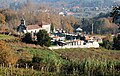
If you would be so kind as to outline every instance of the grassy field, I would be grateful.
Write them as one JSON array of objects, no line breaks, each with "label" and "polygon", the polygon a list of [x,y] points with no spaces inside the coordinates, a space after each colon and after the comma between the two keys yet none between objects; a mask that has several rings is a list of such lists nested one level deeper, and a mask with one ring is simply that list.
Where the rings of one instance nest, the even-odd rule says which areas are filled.
[{"label": "grassy field", "polygon": [[14,38],[16,37],[12,36],[0,34],[0,39],[9,39]]},{"label": "grassy field", "polygon": [[[62,76],[66,76],[64,75],[71,76],[69,75],[74,76],[72,75],[77,76],[119,76],[120,74],[120,50],[108,50],[101,47],[102,48],[96,49],[93,48],[87,49],[78,48],[74,49],[64,49],[54,50],[50,50],[46,47],[41,47],[38,45],[30,44],[26,44],[19,41],[20,42],[12,42],[7,41],[7,44],[13,48],[15,53],[17,53],[19,57],[19,58],[23,60],[22,62],[22,65],[24,65],[28,64],[28,69],[25,69],[25,67],[26,66],[19,66],[19,67],[24,69],[20,69],[14,68],[14,70],[12,70],[12,74],[11,73],[11,68],[9,68],[1,67],[0,72],[1,75],[6,75],[6,74],[10,75],[25,76],[32,76],[30,75],[39,76],[50,76],[48,75],[55,76],[57,75]],[[34,70],[31,70],[32,65]],[[17,64],[21,65],[21,62]]]},{"label": "grassy field", "polygon": [[[23,49],[21,50],[23,51],[18,53],[24,58],[28,59],[28,61],[29,61],[33,61],[32,60],[28,58],[31,57],[31,58],[36,55],[40,58],[40,60],[37,65],[34,65],[34,63],[32,63],[34,68],[34,70],[30,70],[31,68],[31,66],[28,69],[16,69],[13,71],[11,72],[15,75],[22,76],[22,75],[29,76],[33,75],[36,76],[40,75],[41,76],[60,76],[66,76],[64,75],[70,76],[68,75],[75,76],[119,76],[120,74],[120,51],[112,50],[107,50],[103,48],[97,49],[92,49],[94,48],[88,49],[64,49],[54,50],[50,50],[46,48],[32,48],[25,46],[24,47],[18,48],[15,49]],[[10,68],[6,69],[8,70],[4,70],[3,69],[2,74],[8,74],[4,71],[7,71],[9,75],[10,74],[11,74]],[[30,65],[32,64],[30,63],[32,62],[28,63],[26,64]],[[36,70],[36,66],[40,66],[37,68]],[[28,56],[29,55],[30,55],[32,56]]]},{"label": "grassy field", "polygon": [[44,72],[34,70],[30,69],[17,68],[11,67],[7,68],[9,67],[1,67],[0,70],[0,76],[56,76],[57,74],[56,73]]},{"label": "grassy field", "polygon": [[[22,49],[29,51],[27,52],[31,55],[35,55],[40,56],[38,57],[42,60],[40,62],[40,66],[44,66],[44,68],[43,70],[39,69],[39,71],[50,72],[56,73],[60,75],[60,74],[65,75],[75,75],[86,76],[90,75],[95,76],[112,76],[110,75],[119,76],[120,74],[120,51],[118,50],[108,50],[103,48],[97,49],[92,49],[94,48],[88,49],[77,49],[79,48],[73,49],[63,49],[55,50],[51,50],[44,48],[35,48],[25,47]],[[52,68],[52,71],[51,70]]]},{"label": "grassy field", "polygon": [[63,49],[56,50],[54,51],[60,54],[64,57],[66,57],[71,60],[81,60],[89,58],[94,59],[100,59],[115,60],[120,60],[120,56],[119,58],[120,54],[120,51],[118,50],[109,50],[102,48],[96,49],[93,48],[89,49],[65,49],[61,50]]}]

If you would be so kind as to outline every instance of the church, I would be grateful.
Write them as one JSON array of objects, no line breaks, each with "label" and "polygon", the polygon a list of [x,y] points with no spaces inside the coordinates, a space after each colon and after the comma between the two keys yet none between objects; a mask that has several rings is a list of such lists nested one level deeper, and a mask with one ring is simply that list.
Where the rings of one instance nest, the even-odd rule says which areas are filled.
[{"label": "church", "polygon": [[41,24],[28,25],[26,27],[25,21],[26,20],[22,19],[20,24],[17,29],[17,32],[20,33],[29,33],[33,34],[39,32],[39,30],[46,30],[49,34],[50,32],[51,24],[43,22],[39,23]]}]

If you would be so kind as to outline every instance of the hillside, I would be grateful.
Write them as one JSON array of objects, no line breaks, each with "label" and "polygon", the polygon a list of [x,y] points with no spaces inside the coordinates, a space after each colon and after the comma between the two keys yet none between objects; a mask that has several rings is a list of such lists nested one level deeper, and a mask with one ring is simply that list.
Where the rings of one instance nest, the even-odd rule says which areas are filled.
[{"label": "hillside", "polygon": [[[12,75],[10,76],[19,75],[19,76],[26,75],[30,76],[32,75],[37,76],[41,75],[42,76],[53,76],[60,75],[58,76],[73,75],[79,76],[80,75],[84,76],[88,76],[89,74],[93,76],[109,76],[113,75],[118,76],[120,75],[120,51],[118,50],[109,50],[102,48],[96,49],[92,48],[88,49],[64,49],[54,50],[50,50],[46,47],[42,47],[38,45],[24,43],[19,40],[14,40],[14,36],[12,39],[4,40],[5,37],[8,37],[4,35],[0,35],[2,36],[2,41],[0,41],[0,44],[2,48],[2,50],[0,49],[2,52],[0,52],[5,54],[0,54],[6,62],[7,58],[6,60],[3,56],[7,57],[7,54],[11,59],[13,54],[14,55],[17,56],[17,61],[15,65],[13,66],[9,65],[3,66],[6,64],[1,64],[0,73],[2,75]],[[8,50],[11,49],[11,52]],[[14,60],[15,56],[13,59]],[[7,53],[6,51],[7,49]],[[9,61],[11,61],[10,59]],[[15,61],[14,62],[15,64]]]},{"label": "hillside", "polygon": [[6,4],[8,7],[8,4],[12,5],[10,4],[14,2],[24,3],[22,4],[29,2],[43,4],[43,3],[48,5],[56,7],[57,6],[62,7],[60,6],[65,6],[69,7],[78,5],[84,7],[99,7],[104,6],[105,7],[109,7],[115,4],[118,4],[119,0],[10,0],[12,1],[6,0],[1,0],[0,2],[1,6],[5,6],[2,4]]}]

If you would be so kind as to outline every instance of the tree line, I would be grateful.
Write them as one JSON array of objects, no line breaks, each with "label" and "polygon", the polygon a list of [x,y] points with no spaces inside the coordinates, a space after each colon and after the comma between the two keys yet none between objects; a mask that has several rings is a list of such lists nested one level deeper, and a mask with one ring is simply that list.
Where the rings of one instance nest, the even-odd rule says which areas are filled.
[{"label": "tree line", "polygon": [[13,11],[15,10],[13,10],[8,8],[9,9],[0,9],[0,25],[1,25],[0,29],[4,29],[2,27],[3,25],[5,30],[6,28],[5,32],[7,30],[14,32],[15,32],[17,27],[20,23],[20,21],[23,17],[25,19],[26,23],[26,25],[35,24],[40,24],[42,21],[48,23],[52,24],[57,30],[57,28],[59,29],[63,29],[68,32],[73,32],[73,27],[71,27],[77,23],[77,19],[76,19],[72,16],[61,16],[57,13],[52,11],[52,9],[50,8],[48,8],[44,6],[40,6],[36,7],[36,6],[29,3],[30,4],[24,5],[26,6],[18,10]]}]

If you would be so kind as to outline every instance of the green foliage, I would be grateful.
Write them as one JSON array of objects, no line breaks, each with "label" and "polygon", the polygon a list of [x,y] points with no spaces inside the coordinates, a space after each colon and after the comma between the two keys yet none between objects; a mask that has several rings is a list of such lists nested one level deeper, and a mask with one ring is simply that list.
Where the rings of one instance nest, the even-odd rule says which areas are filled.
[{"label": "green foliage", "polygon": [[[67,64],[62,66],[62,70],[61,68],[59,73],[55,71],[56,72],[42,71],[37,71],[32,69],[32,67],[29,68],[31,69],[25,68],[27,69],[23,69],[12,67],[7,67],[1,66],[0,70],[0,74],[3,76],[15,76],[13,75],[18,76],[31,76],[29,75],[38,76],[89,76],[87,75],[96,76],[119,76],[120,72],[119,70],[119,66],[120,62],[118,61],[109,61],[105,60],[101,61],[92,59],[88,60],[86,59],[81,62],[77,62],[71,61],[72,62],[68,63]],[[44,66],[47,67],[49,66]],[[52,65],[51,66],[52,68]]]},{"label": "green foliage", "polygon": [[12,67],[2,67],[1,65],[0,71],[0,75],[3,76],[57,76],[57,74],[56,73],[46,72],[38,71],[31,69],[33,68],[29,69],[24,69]]},{"label": "green foliage", "polygon": [[102,20],[96,20],[94,24],[94,32],[97,32],[95,33],[100,34],[103,29],[102,29],[101,25],[103,25],[104,21]]},{"label": "green foliage", "polygon": [[54,26],[52,22],[51,27],[51,31],[53,34],[54,30]]},{"label": "green foliage", "polygon": [[38,56],[40,55],[34,55],[32,59],[32,62],[35,63],[40,63],[42,59]]},{"label": "green foliage", "polygon": [[103,40],[103,47],[106,47],[104,48],[109,49],[111,45],[112,44],[108,41],[110,40]]},{"label": "green foliage", "polygon": [[[24,47],[22,46],[24,50],[24,51],[28,50],[29,54],[34,55],[31,57],[33,57],[31,61],[26,61],[22,60],[21,63],[23,63],[23,67],[26,68],[26,63],[28,68],[22,73],[19,74],[26,75],[30,75],[28,74],[36,75],[36,73],[32,74],[33,71],[36,70],[40,73],[42,73],[41,72],[46,74],[47,73],[51,73],[52,76],[55,72],[55,75],[70,76],[70,75],[73,76],[86,76],[90,75],[95,76],[104,76],[119,75],[119,69],[118,69],[120,65],[119,58],[119,51],[112,51],[101,48],[99,49],[66,49],[53,50],[49,50],[45,48],[40,48]],[[32,65],[34,70],[29,70],[29,68],[32,68]],[[17,70],[14,74],[18,73]],[[21,64],[18,65],[21,66]],[[23,56],[22,53],[21,55]]]},{"label": "green foliage", "polygon": [[114,7],[111,13],[111,17],[113,17],[113,22],[117,24],[118,25],[120,25],[120,20],[119,22],[120,18],[120,6],[115,6],[117,7]]},{"label": "green foliage", "polygon": [[83,18],[82,21],[82,27],[83,31],[86,31],[87,33],[91,33],[92,29],[90,28],[92,28],[93,20],[92,18],[87,19],[89,18]]},{"label": "green foliage", "polygon": [[117,26],[111,22],[110,22],[108,18],[105,17],[101,18],[97,17],[99,18],[84,18],[81,20],[80,20],[82,24],[78,26],[75,27],[80,27],[84,30],[82,31],[87,31],[85,32],[90,34],[92,30],[92,25],[93,23],[93,28],[94,34],[105,34],[116,33],[117,32],[116,28],[117,30]]},{"label": "green foliage", "polygon": [[98,34],[107,34],[116,33],[117,31],[117,26],[109,21],[109,19],[105,18],[101,18],[97,20],[95,20],[94,27],[94,32]]},{"label": "green foliage", "polygon": [[113,40],[113,45],[114,49],[119,50],[120,50],[120,34],[117,35],[119,36],[115,36]]},{"label": "green foliage", "polygon": [[32,42],[32,37],[31,33],[26,33],[23,39],[22,40],[23,42],[30,43]]},{"label": "green foliage", "polygon": [[[120,56],[119,58],[120,52],[118,51],[113,51],[102,48],[98,49],[82,49],[78,48],[74,49],[67,49],[51,50],[44,48],[40,48],[42,47],[37,48],[29,47],[29,46],[27,43],[28,46],[21,44],[21,47],[19,44],[15,44],[13,45],[17,45],[17,49],[20,48],[24,49],[26,52],[20,51],[19,53],[23,59],[27,59],[28,60],[21,60],[18,67],[25,68],[26,68],[26,69],[21,69],[17,70],[14,67],[13,71],[10,67],[10,70],[4,70],[2,67],[2,72],[3,76],[7,73],[7,75],[11,74],[12,75],[32,75],[40,76],[45,74],[45,75],[49,76],[50,75],[54,76],[52,75],[70,76],[89,76],[87,75],[96,76],[113,76],[111,75],[117,76],[117,75],[119,76],[120,72],[119,68],[120,64],[119,59],[120,61]],[[33,56],[30,57],[25,55],[28,55],[28,53]],[[35,70],[30,70],[32,68]],[[27,64],[27,68],[26,67],[26,63]],[[30,58],[32,59],[29,60],[29,58]],[[22,52],[24,53],[22,54],[21,52]],[[39,75],[38,73],[39,71]],[[41,73],[42,71],[42,75]],[[38,71],[35,71],[36,70]]]},{"label": "green foliage", "polygon": [[51,38],[50,38],[48,33],[46,33],[48,32],[44,30],[40,30],[37,34],[37,40],[39,45],[44,46],[50,46],[51,44]]},{"label": "green foliage", "polygon": [[16,37],[7,35],[0,34],[0,39],[14,39]]}]

